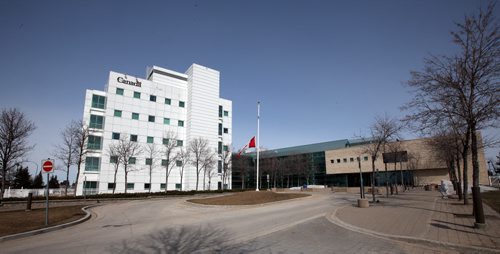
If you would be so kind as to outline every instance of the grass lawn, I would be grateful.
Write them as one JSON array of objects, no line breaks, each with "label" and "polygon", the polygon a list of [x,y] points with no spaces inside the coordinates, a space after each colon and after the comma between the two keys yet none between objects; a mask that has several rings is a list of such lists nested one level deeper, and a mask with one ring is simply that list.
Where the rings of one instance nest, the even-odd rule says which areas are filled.
[{"label": "grass lawn", "polygon": [[[45,226],[45,208],[40,209],[34,209],[30,211],[19,210],[15,211],[6,211],[0,212],[0,236],[2,236],[44,228]],[[79,205],[75,206],[70,206],[49,208],[49,226],[60,224],[76,220],[84,216],[85,214],[81,209],[85,205]]]},{"label": "grass lawn", "polygon": [[210,198],[198,199],[192,199],[187,201],[200,204],[211,205],[251,205],[260,204],[278,201],[310,196],[309,194],[293,193],[278,193],[267,191],[262,191],[258,192],[252,191],[247,191],[224,196]]},{"label": "grass lawn", "polygon": [[482,201],[488,205],[499,213],[500,213],[500,190],[497,190],[493,191],[485,192],[481,193]]}]

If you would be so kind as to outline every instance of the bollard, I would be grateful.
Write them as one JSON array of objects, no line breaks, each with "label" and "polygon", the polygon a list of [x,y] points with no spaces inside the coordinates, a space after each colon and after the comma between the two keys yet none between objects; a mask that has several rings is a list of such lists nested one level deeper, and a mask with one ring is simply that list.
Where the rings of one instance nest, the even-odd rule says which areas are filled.
[{"label": "bollard", "polygon": [[33,193],[30,192],[28,195],[27,206],[26,211],[31,211],[32,203],[32,199]]}]

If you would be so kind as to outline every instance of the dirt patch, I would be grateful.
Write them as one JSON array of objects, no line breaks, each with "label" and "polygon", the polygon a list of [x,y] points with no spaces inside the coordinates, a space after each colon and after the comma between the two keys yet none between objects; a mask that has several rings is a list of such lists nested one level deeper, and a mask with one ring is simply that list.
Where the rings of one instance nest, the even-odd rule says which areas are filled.
[{"label": "dirt patch", "polygon": [[257,192],[253,191],[249,191],[223,196],[210,198],[198,199],[192,199],[187,201],[200,204],[213,205],[251,205],[260,204],[278,201],[285,200],[310,196],[309,194],[293,193],[278,193],[267,191],[263,191]]},{"label": "dirt patch", "polygon": [[481,195],[483,202],[487,203],[489,206],[499,213],[500,213],[500,191],[487,191],[489,192],[485,192],[481,193]]},{"label": "dirt patch", "polygon": [[[18,211],[6,211],[0,212],[0,236],[2,236],[44,228],[45,226],[45,209],[35,209],[31,211],[16,210]],[[86,214],[81,209],[84,205],[79,205],[77,206],[70,206],[49,208],[49,226],[52,226],[65,223],[76,220],[83,217]]]}]

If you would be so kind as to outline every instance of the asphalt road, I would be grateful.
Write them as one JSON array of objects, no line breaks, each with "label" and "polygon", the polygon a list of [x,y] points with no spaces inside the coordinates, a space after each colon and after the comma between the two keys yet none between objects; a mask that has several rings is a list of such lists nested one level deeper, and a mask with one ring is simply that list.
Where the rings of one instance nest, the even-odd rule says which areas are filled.
[{"label": "asphalt road", "polygon": [[404,244],[349,231],[331,223],[326,217],[337,207],[348,204],[346,200],[340,196],[329,193],[316,193],[310,197],[263,205],[239,207],[206,206],[185,202],[185,198],[131,201],[92,208],[93,217],[85,223],[56,231],[0,243],[0,253],[167,253],[380,253],[408,253],[408,247]]}]

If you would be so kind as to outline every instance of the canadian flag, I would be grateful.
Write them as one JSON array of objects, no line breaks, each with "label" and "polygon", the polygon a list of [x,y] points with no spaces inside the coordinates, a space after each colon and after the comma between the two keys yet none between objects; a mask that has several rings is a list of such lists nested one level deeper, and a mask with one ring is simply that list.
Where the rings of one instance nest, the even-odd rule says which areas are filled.
[{"label": "canadian flag", "polygon": [[251,138],[250,142],[243,147],[239,152],[237,156],[239,157],[247,148],[254,148],[256,147],[255,142],[255,136]]}]

